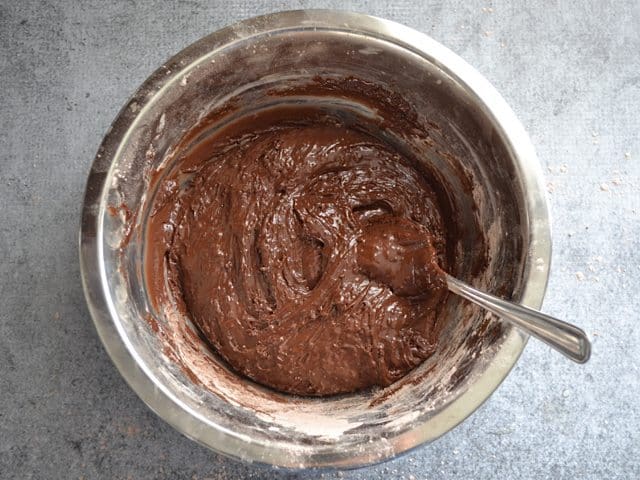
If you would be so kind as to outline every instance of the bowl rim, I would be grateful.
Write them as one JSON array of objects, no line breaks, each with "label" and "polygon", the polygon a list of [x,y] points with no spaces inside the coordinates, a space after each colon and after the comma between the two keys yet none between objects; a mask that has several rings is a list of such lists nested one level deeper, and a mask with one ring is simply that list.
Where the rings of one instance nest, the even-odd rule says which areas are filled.
[{"label": "bowl rim", "polygon": [[[236,459],[288,468],[331,467],[355,468],[382,461],[434,440],[455,427],[482,405],[503,381],[516,363],[526,344],[529,336],[513,328],[507,328],[504,340],[492,360],[459,397],[429,420],[392,439],[386,439],[385,454],[375,453],[375,443],[368,449],[346,450],[337,444],[334,452],[326,451],[306,458],[294,457],[286,447],[240,436],[211,422],[204,422],[176,397],[156,383],[153,376],[141,362],[120,327],[109,293],[104,267],[102,241],[102,219],[105,213],[104,202],[111,164],[140,112],[163,92],[163,87],[183,75],[204,55],[209,55],[231,43],[277,31],[321,28],[374,37],[407,49],[437,65],[467,89],[500,131],[514,161],[524,194],[525,212],[530,232],[521,303],[533,308],[541,307],[547,284],[551,257],[551,229],[542,171],[530,139],[514,113],[497,91],[481,74],[450,50],[426,35],[395,22],[359,13],[334,10],[292,10],[250,18],[219,30],[195,42],[170,59],[143,83],[120,111],[105,136],[93,162],[86,185],[79,236],[80,273],[86,300],[99,337],[112,360],[129,385],[155,413],[183,434],[217,452]],[[533,268],[536,259],[544,268]],[[171,64],[171,74],[166,73]]]}]

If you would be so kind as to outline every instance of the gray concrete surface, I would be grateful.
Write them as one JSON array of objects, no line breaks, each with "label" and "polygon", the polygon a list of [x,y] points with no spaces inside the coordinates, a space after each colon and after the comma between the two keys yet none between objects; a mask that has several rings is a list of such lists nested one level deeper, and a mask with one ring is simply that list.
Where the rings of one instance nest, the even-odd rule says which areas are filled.
[{"label": "gray concrete surface", "polygon": [[[0,478],[154,478],[165,479],[300,478],[406,479],[481,478],[640,478],[640,328],[638,324],[640,277],[640,3],[636,1],[400,1],[294,1],[62,2],[1,0],[0,5],[0,429]],[[99,342],[88,313],[80,286],[76,241],[85,178],[101,138],[126,98],[162,61],[205,34],[236,20],[268,11],[316,6],[350,9],[386,17],[423,31],[453,49],[489,78],[510,103],[530,133],[545,170],[554,225],[554,257],[545,311],[581,324],[593,338],[594,355],[589,365],[577,366],[531,341],[517,367],[493,397],[465,423],[436,442],[388,463],[359,471],[290,473],[242,465],[212,453],[186,439],[150,412],[119,376]]]}]

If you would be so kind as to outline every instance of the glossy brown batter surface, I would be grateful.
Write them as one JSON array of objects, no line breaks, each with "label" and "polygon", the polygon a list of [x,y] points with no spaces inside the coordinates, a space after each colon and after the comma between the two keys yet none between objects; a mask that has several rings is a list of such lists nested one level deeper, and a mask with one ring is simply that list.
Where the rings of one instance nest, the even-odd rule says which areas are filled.
[{"label": "glossy brown batter surface", "polygon": [[[443,323],[437,318],[446,294],[443,282],[428,282],[418,273],[415,285],[403,283],[400,287],[374,273],[377,255],[386,258],[394,252],[380,252],[386,233],[395,231],[404,249],[420,246],[420,234],[428,235],[432,249],[427,252],[447,270],[446,247],[446,225],[440,214],[440,200],[417,168],[389,145],[358,128],[346,126],[320,112],[294,107],[247,118],[212,136],[208,136],[183,154],[178,167],[163,179],[151,209],[146,244],[148,293],[156,307],[168,302],[187,314],[212,346],[236,371],[279,391],[305,395],[328,395],[392,384],[430,356],[435,349]],[[416,263],[425,260],[425,249],[416,248]]]},{"label": "glossy brown batter surface", "polygon": [[371,279],[389,287],[396,296],[433,296],[438,292],[446,289],[446,277],[439,264],[438,254],[433,245],[430,231],[421,224],[403,217],[392,216],[381,218],[364,226],[358,242],[357,253],[357,261],[362,271]]}]

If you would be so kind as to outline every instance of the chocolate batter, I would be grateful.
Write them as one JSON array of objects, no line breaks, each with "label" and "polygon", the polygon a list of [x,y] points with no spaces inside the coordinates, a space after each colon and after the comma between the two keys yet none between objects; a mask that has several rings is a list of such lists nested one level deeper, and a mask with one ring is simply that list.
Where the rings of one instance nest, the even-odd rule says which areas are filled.
[{"label": "chocolate batter", "polygon": [[420,224],[401,217],[394,216],[364,226],[357,247],[357,261],[363,271],[371,279],[388,286],[398,296],[431,296],[447,288],[445,273],[441,270],[437,253],[433,246],[430,232]]},{"label": "chocolate batter", "polygon": [[[212,135],[202,135],[179,158],[178,167],[163,178],[151,210],[146,237],[146,268],[149,295],[157,307],[169,303],[187,314],[213,348],[232,368],[260,383],[283,392],[304,395],[329,395],[392,384],[434,353],[441,328],[438,315],[447,294],[442,278],[414,265],[436,262],[448,270],[446,225],[441,214],[442,203],[417,165],[365,128],[345,123],[328,113],[304,107],[281,107],[239,120]],[[415,259],[411,280],[396,286],[388,263],[400,253]]]}]

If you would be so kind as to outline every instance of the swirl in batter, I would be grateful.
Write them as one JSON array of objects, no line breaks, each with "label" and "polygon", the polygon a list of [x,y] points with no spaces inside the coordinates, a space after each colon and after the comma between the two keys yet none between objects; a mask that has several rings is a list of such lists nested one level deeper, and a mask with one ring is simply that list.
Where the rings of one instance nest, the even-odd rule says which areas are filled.
[{"label": "swirl in batter", "polygon": [[431,240],[441,266],[447,270],[445,223],[441,217],[439,199],[415,164],[382,140],[353,125],[347,126],[325,114],[292,106],[279,111],[254,115],[202,140],[182,155],[178,168],[162,180],[148,224],[146,249],[149,290],[156,305],[169,301],[183,309],[217,353],[238,372],[279,391],[303,395],[330,395],[389,385],[409,372],[434,353],[441,327],[437,319],[446,295],[444,284],[436,282],[422,292],[405,285],[401,292],[370,277],[357,248],[367,248],[383,234],[405,238],[408,221]]}]

